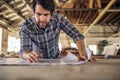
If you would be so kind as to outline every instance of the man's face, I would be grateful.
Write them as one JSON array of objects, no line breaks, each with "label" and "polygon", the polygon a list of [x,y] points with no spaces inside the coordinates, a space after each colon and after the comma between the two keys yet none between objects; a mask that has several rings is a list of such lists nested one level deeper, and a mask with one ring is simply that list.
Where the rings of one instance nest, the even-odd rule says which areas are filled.
[{"label": "man's face", "polygon": [[50,11],[45,10],[42,6],[37,4],[35,8],[35,12],[34,15],[37,22],[40,27],[41,28],[45,28],[46,26],[50,20],[51,16]]}]

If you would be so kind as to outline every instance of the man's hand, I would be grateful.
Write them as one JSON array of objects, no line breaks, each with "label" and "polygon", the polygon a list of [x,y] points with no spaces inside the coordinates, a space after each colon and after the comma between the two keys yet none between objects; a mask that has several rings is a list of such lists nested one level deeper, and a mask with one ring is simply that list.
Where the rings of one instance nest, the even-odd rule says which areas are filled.
[{"label": "man's hand", "polygon": [[28,60],[30,62],[38,62],[40,57],[40,54],[34,51],[27,51],[23,53],[23,59]]},{"label": "man's hand", "polygon": [[[80,54],[80,56],[78,58],[79,61],[84,61],[88,59],[87,54]],[[91,57],[88,61],[93,62],[91,61],[95,61],[97,60],[93,57],[93,53]]]},{"label": "man's hand", "polygon": [[80,54],[80,56],[78,58],[79,61],[82,61],[87,60],[88,56],[87,58],[87,54]]}]

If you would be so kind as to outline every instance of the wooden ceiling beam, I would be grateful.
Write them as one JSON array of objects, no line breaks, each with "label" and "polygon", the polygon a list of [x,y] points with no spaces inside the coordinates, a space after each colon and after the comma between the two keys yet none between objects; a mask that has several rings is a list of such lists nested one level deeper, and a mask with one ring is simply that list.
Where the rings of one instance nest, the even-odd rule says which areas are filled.
[{"label": "wooden ceiling beam", "polygon": [[101,8],[102,7],[101,2],[101,0],[96,0],[98,7],[99,8]]},{"label": "wooden ceiling beam", "polygon": [[76,24],[79,24],[80,19],[82,15],[82,11],[80,12],[79,10],[79,14]]},{"label": "wooden ceiling beam", "polygon": [[2,18],[2,16],[0,16],[0,20],[3,24],[7,25],[6,24],[10,26],[12,26],[12,24],[10,23],[13,23],[9,21],[5,18]]},{"label": "wooden ceiling beam", "polygon": [[120,17],[119,12],[116,18],[111,20],[110,23],[117,23],[117,20],[120,20]]},{"label": "wooden ceiling beam", "polygon": [[11,10],[13,10],[11,11],[17,14],[15,15],[17,15],[24,20],[25,20],[25,17],[20,14],[20,12],[16,11],[13,7],[4,0],[1,0],[6,6],[8,8]]},{"label": "wooden ceiling beam", "polygon": [[98,15],[98,12],[93,12],[93,17],[91,17],[91,20],[90,18],[89,24],[91,24]]},{"label": "wooden ceiling beam", "polygon": [[[105,12],[120,12],[120,9],[109,9]],[[103,9],[99,9],[99,11],[103,11]]]},{"label": "wooden ceiling beam", "polygon": [[109,36],[108,38],[110,38],[120,35],[120,32],[117,33]]},{"label": "wooden ceiling beam", "polygon": [[103,21],[99,24],[102,24],[106,22],[113,14],[113,12],[108,15],[107,16],[107,17],[103,19]]},{"label": "wooden ceiling beam", "polygon": [[32,12],[31,4],[30,6],[29,2],[30,0],[24,0],[27,5]]},{"label": "wooden ceiling beam", "polygon": [[69,9],[62,8],[64,9],[60,8],[56,8],[56,11],[98,11],[100,9],[98,8],[90,8],[92,9],[84,8],[78,8],[80,9],[76,8],[72,8],[70,9],[68,8]]},{"label": "wooden ceiling beam", "polygon": [[116,1],[117,0],[111,0],[105,8],[99,15],[93,22],[85,31],[83,34],[85,36],[92,27],[94,27],[94,26],[100,19],[105,13]]},{"label": "wooden ceiling beam", "polygon": [[88,8],[93,8],[93,5],[97,6],[94,8],[98,7],[96,8],[101,8],[101,0],[89,0],[89,1],[88,5],[89,3]]},{"label": "wooden ceiling beam", "polygon": [[88,11],[86,16],[83,22],[84,24],[88,22],[87,21],[91,13],[91,11]]}]

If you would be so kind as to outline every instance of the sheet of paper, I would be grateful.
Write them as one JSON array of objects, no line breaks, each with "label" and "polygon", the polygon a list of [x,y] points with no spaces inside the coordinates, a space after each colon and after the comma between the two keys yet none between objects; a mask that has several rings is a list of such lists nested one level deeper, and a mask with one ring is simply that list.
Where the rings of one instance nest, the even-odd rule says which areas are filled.
[{"label": "sheet of paper", "polygon": [[91,57],[92,55],[92,51],[88,48],[86,48],[86,52],[87,52],[88,59],[84,61],[78,61],[77,55],[76,57],[74,54],[70,53],[68,53],[65,57],[61,59],[64,64],[72,64],[70,65],[82,64],[88,62],[88,61]]},{"label": "sheet of paper", "polygon": [[19,65],[17,66],[21,65],[19,66],[26,65],[30,65],[28,66],[34,65],[38,65],[36,66],[43,65],[77,65],[85,63],[91,58],[92,53],[90,49],[88,47],[86,50],[88,57],[89,58],[85,61],[78,61],[77,55],[76,57],[74,54],[70,53],[67,54],[64,58],[60,59],[40,59],[39,62],[35,63],[31,63],[25,60],[18,58],[1,58],[0,61],[0,65]]},{"label": "sheet of paper", "polygon": [[92,55],[92,50],[91,52],[90,48],[86,48],[87,56],[88,56],[88,60],[91,59]]}]

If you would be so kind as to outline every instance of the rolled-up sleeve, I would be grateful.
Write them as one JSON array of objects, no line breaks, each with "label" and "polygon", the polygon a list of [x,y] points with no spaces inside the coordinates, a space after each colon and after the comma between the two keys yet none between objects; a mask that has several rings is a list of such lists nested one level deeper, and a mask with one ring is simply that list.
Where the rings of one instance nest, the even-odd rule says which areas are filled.
[{"label": "rolled-up sleeve", "polygon": [[67,34],[72,38],[73,38],[73,40],[76,44],[76,41],[83,39],[84,39],[84,36],[74,27],[72,23],[71,23],[66,19],[62,17],[61,16],[60,23],[60,28]]}]

